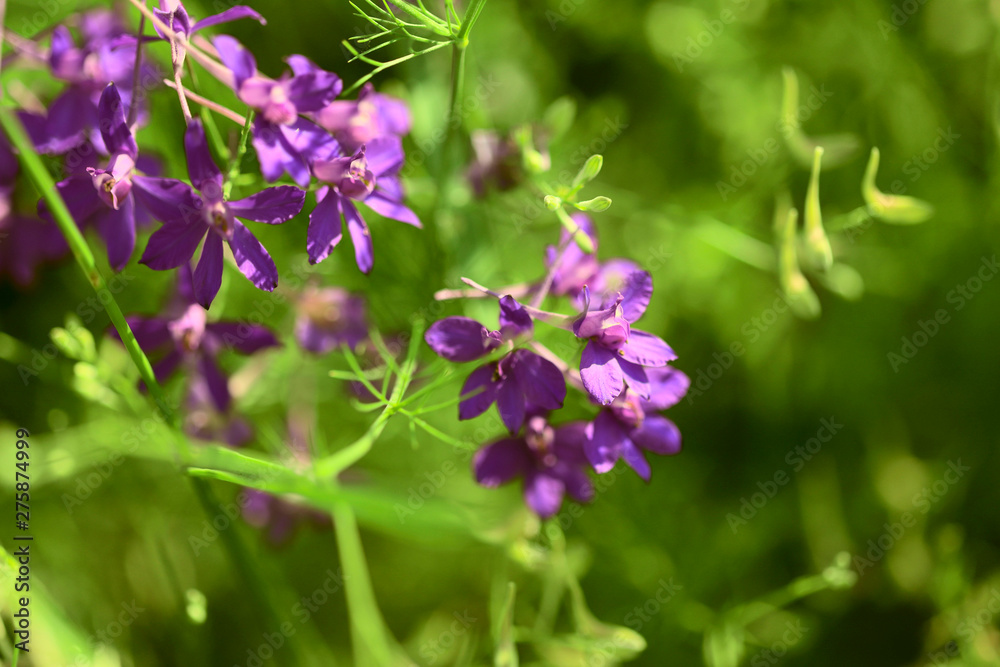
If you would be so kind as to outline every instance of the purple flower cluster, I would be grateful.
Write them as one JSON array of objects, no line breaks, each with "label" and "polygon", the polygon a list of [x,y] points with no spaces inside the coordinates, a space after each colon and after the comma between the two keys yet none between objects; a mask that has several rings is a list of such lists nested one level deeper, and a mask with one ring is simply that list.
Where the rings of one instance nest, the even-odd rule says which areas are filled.
[{"label": "purple flower cluster", "polygon": [[[149,237],[140,262],[154,270],[170,270],[191,264],[200,251],[194,270],[195,301],[207,310],[219,289],[228,245],[234,265],[259,289],[271,292],[278,284],[278,270],[269,253],[242,221],[247,220],[274,225],[290,221],[302,212],[310,184],[316,181],[316,203],[305,234],[308,257],[313,264],[323,261],[341,241],[345,224],[361,271],[368,274],[375,264],[372,234],[359,203],[382,216],[420,227],[419,217],[405,205],[399,173],[405,161],[401,138],[410,131],[411,119],[406,105],[365,85],[354,99],[338,99],[344,89],[341,79],[298,54],[287,57],[289,71],[274,79],[258,71],[254,55],[228,35],[190,41],[197,32],[245,17],[266,24],[259,12],[242,5],[196,21],[179,0],[163,0],[150,16],[155,35],[131,35],[114,12],[93,12],[80,15],[75,33],[65,26],[56,27],[47,43],[17,42],[18,56],[44,62],[55,78],[67,82],[66,89],[45,108],[18,112],[39,153],[64,156],[65,177],[56,185],[78,227],[95,229],[105,242],[110,266],[119,271],[132,259],[137,241],[137,224],[153,218],[163,225]],[[170,49],[178,95],[184,98],[185,55],[228,86],[254,116],[251,140],[263,180],[273,182],[287,176],[294,185],[280,185],[232,198],[228,194],[238,184],[239,164],[224,171],[215,164],[203,124],[190,116],[186,101],[180,105],[187,122],[184,142],[188,180],[159,177],[157,166],[141,153],[135,133],[151,121],[145,94],[164,77],[143,58],[143,50],[166,43]],[[189,97],[232,119],[241,116],[216,101],[203,99],[192,91]],[[51,222],[51,211],[39,201],[39,216]],[[31,271],[10,269],[21,277]]]},{"label": "purple flower cluster", "polygon": [[[580,313],[568,318],[520,304],[510,295],[499,296],[499,329],[494,331],[474,320],[456,315],[436,322],[428,329],[424,339],[440,357],[459,363],[493,356],[489,362],[473,370],[463,385],[459,410],[460,421],[484,414],[494,402],[511,436],[488,445],[479,451],[472,462],[478,483],[492,488],[520,476],[523,480],[526,504],[543,519],[557,512],[566,493],[581,503],[593,498],[593,486],[585,472],[589,467],[601,474],[611,470],[620,458],[647,482],[652,472],[644,452],[667,455],[679,453],[682,437],[673,422],[657,413],[674,405],[688,392],[689,378],[667,364],[677,358],[672,349],[659,337],[632,327],[649,305],[653,292],[652,277],[629,260],[618,259],[603,263],[580,249],[566,231],[558,248],[549,248],[546,279],[528,290],[540,302],[546,292],[571,298]],[[571,369],[533,339],[534,319],[559,323],[584,342],[578,371]],[[563,406],[569,384],[581,390],[602,409],[592,421],[551,426],[549,414]],[[573,219],[597,246],[593,224],[585,215],[577,215]]]}]

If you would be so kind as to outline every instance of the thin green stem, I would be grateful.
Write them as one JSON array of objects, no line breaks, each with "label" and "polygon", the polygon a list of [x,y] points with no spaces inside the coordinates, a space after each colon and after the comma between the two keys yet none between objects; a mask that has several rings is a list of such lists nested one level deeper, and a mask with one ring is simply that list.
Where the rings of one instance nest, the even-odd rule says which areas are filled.
[{"label": "thin green stem", "polygon": [[[343,574],[356,664],[362,665],[371,663],[382,667],[392,664],[392,647],[395,642],[385,623],[377,604],[355,516],[350,506],[344,503],[336,503],[331,512],[335,527],[336,538]],[[365,658],[361,660],[362,650]]]}]

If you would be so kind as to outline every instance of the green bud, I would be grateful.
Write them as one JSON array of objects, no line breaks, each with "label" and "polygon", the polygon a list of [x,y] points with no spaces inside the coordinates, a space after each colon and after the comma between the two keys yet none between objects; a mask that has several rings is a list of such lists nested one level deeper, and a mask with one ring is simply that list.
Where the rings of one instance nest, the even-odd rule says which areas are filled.
[{"label": "green bud", "polygon": [[603,166],[603,156],[599,154],[595,154],[588,159],[580,170],[572,183],[571,190],[577,190],[595,178],[600,172]]},{"label": "green bud", "polygon": [[528,147],[523,149],[524,165],[527,171],[534,174],[538,174],[546,172],[551,168],[551,161],[549,156],[541,153],[532,147]]},{"label": "green bud", "polygon": [[207,618],[207,600],[205,596],[201,591],[192,588],[185,591],[186,605],[186,612],[189,619],[194,625],[200,625],[204,623]]},{"label": "green bud", "polygon": [[544,203],[547,209],[551,211],[555,211],[562,206],[562,199],[559,197],[550,195],[544,196]]},{"label": "green bud", "polygon": [[582,202],[573,203],[574,206],[580,210],[592,212],[602,212],[608,209],[611,205],[612,201],[609,197],[599,196],[598,197]]},{"label": "green bud", "polygon": [[815,147],[812,171],[807,193],[804,221],[806,261],[817,268],[824,271],[828,270],[833,263],[833,255],[829,240],[823,226],[819,194],[819,179],[822,157],[825,150],[821,147]]},{"label": "green bud", "polygon": [[887,194],[880,191],[877,187],[875,182],[880,160],[880,153],[878,148],[873,148],[871,154],[862,185],[862,194],[872,216],[884,222],[894,224],[918,224],[926,221],[934,214],[934,207],[927,202],[913,197]]},{"label": "green bud", "polygon": [[819,300],[808,281],[801,272],[798,262],[796,247],[796,234],[798,218],[798,211],[792,207],[788,213],[779,237],[780,244],[779,251],[779,277],[783,290],[790,305],[797,315],[805,319],[814,319],[819,316],[821,309]]}]

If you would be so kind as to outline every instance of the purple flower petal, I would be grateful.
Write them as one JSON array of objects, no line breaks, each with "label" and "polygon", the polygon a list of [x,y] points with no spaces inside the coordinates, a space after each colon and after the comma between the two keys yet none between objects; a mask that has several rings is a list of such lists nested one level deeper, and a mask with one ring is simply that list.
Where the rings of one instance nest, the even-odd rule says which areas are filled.
[{"label": "purple flower petal", "polygon": [[118,91],[114,83],[110,83],[104,90],[101,96],[98,108],[99,125],[102,138],[108,151],[112,153],[123,153],[135,160],[138,150],[135,140],[126,122],[125,111]]},{"label": "purple flower petal", "polygon": [[553,410],[561,408],[566,395],[566,386],[565,379],[561,371],[551,362],[528,350],[520,349],[512,352],[511,356],[516,360],[511,370],[526,399],[534,406],[548,410]]},{"label": "purple flower petal", "polygon": [[210,201],[221,201],[223,190],[223,174],[212,158],[208,145],[206,135],[200,120],[194,118],[189,124],[185,133],[184,140],[188,171],[192,185],[198,190]]},{"label": "purple flower petal", "polygon": [[313,112],[318,111],[334,100],[340,93],[343,87],[342,81],[336,74],[321,69],[304,56],[298,55],[292,55],[286,59],[295,75],[289,83],[289,97],[299,112]]},{"label": "purple flower petal", "polygon": [[109,263],[115,271],[119,271],[125,267],[135,248],[136,235],[135,222],[135,205],[133,197],[127,197],[117,210],[108,208],[100,212],[96,219],[96,225],[98,232],[104,240],[107,246]]},{"label": "purple flower petal", "polygon": [[302,156],[286,138],[284,134],[284,127],[269,122],[261,116],[257,116],[254,121],[252,142],[257,153],[261,171],[267,181],[272,182],[279,178],[286,170],[294,181],[303,187],[307,186],[311,177],[305,160]]},{"label": "purple flower petal", "polygon": [[359,213],[353,203],[346,199],[342,199],[341,205],[349,233],[354,246],[357,266],[364,273],[369,273],[373,266],[373,248],[370,232],[364,220]]},{"label": "purple flower petal", "polygon": [[485,355],[500,344],[495,338],[490,337],[488,329],[477,321],[461,316],[451,316],[433,323],[425,333],[425,341],[438,355],[450,361],[465,362],[477,359]]},{"label": "purple flower petal", "polygon": [[340,197],[332,189],[328,189],[326,195],[322,197],[310,215],[310,220],[307,233],[307,250],[310,263],[315,264],[326,258],[332,250],[342,240],[342,226],[340,210]]},{"label": "purple flower petal", "polygon": [[525,396],[515,378],[507,378],[498,385],[496,402],[501,419],[512,435],[516,434],[523,424],[525,417]]},{"label": "purple flower petal", "polygon": [[61,95],[55,99],[49,107],[47,117],[44,122],[45,141],[37,146],[39,152],[63,154],[84,143],[86,129],[98,125],[97,111],[87,92],[80,86],[71,86]]},{"label": "purple flower petal", "polygon": [[525,478],[524,498],[527,504],[540,518],[545,519],[554,515],[561,505],[565,487],[564,483],[560,480],[540,472],[530,471]]},{"label": "purple flower petal", "polygon": [[301,212],[305,199],[305,192],[299,188],[292,186],[278,186],[268,188],[241,200],[229,202],[228,206],[232,213],[238,217],[268,224],[280,224],[292,218]]},{"label": "purple flower petal", "polygon": [[178,222],[186,226],[199,224],[206,228],[207,224],[202,213],[204,206],[202,199],[188,184],[175,179],[140,176],[132,177],[133,190],[139,200],[155,219],[165,223]]},{"label": "purple flower petal", "polygon": [[508,295],[501,298],[499,302],[500,312],[499,319],[501,331],[505,340],[512,340],[521,336],[530,336],[533,330],[533,322],[530,316],[523,306],[512,297]]},{"label": "purple flower petal", "polygon": [[677,454],[681,449],[681,433],[675,424],[670,420],[659,415],[647,415],[640,427],[632,431],[631,438],[637,445],[651,452],[662,455],[670,455]]},{"label": "purple flower petal", "polygon": [[203,376],[206,381],[214,403],[220,412],[227,412],[231,401],[231,397],[228,387],[228,383],[226,378],[218,367],[214,359],[207,354],[202,354],[199,360],[199,368]]},{"label": "purple flower petal", "polygon": [[649,399],[652,390],[650,381],[647,373],[643,367],[623,359],[619,359],[618,363],[622,370],[627,387],[644,399]]},{"label": "purple flower petal", "polygon": [[390,135],[377,138],[366,144],[366,157],[369,169],[378,177],[395,174],[402,168],[405,157],[401,141],[398,137]]},{"label": "purple flower petal", "polygon": [[633,469],[643,480],[649,481],[651,474],[651,468],[640,449],[631,440],[626,440],[622,448],[622,455],[627,465]]},{"label": "purple flower petal", "polygon": [[602,410],[589,427],[589,437],[584,447],[587,458],[590,463],[598,473],[603,473],[612,469],[620,456],[624,444],[627,440],[627,436],[620,423],[610,411]]},{"label": "purple flower petal", "polygon": [[376,189],[363,200],[364,204],[382,216],[412,225],[418,228],[422,228],[422,224],[416,214],[397,200],[393,199]]},{"label": "purple flower petal", "polygon": [[199,244],[206,233],[207,227],[199,221],[189,222],[180,221],[164,225],[151,235],[140,262],[154,270],[167,270],[179,267],[192,258]]},{"label": "purple flower petal", "polygon": [[477,452],[473,460],[473,465],[476,481],[482,486],[494,488],[508,482],[517,476],[525,474],[534,464],[533,459],[523,439],[509,438],[500,440],[488,445]]},{"label": "purple flower petal", "polygon": [[171,341],[171,335],[168,325],[168,320],[164,318],[152,318],[128,317],[127,322],[141,348],[147,353]]},{"label": "purple flower petal", "polygon": [[[185,35],[189,35],[192,31],[190,18],[182,4],[177,2],[175,7],[169,8],[166,6],[173,3],[161,2],[162,9],[158,8],[153,9],[154,14],[175,33],[179,33]],[[154,23],[154,28],[157,34],[163,39],[168,39],[166,34]]]},{"label": "purple flower petal", "polygon": [[256,20],[262,25],[266,25],[266,20],[256,11],[250,7],[241,5],[237,5],[215,15],[207,17],[198,21],[191,27],[190,32],[193,33],[208,27],[245,18],[251,18]]},{"label": "purple flower petal", "polygon": [[212,42],[216,49],[223,64],[233,72],[235,85],[235,90],[239,90],[242,82],[256,74],[256,62],[252,54],[246,49],[233,37],[226,35],[221,35],[214,38]]},{"label": "purple flower petal", "polygon": [[483,388],[478,393],[463,400],[459,404],[459,420],[466,420],[474,418],[484,413],[496,399],[497,391],[497,384],[494,380],[497,368],[495,362],[475,369],[468,377],[462,387],[460,396],[465,396]]},{"label": "purple flower petal", "polygon": [[590,340],[582,352],[580,368],[581,378],[585,387],[592,397],[604,406],[609,404],[624,390],[624,378],[615,354],[611,351]]},{"label": "purple flower petal", "polygon": [[240,271],[259,289],[266,291],[271,291],[277,286],[278,276],[276,266],[268,253],[252,233],[241,222],[235,222],[232,239],[229,244]]},{"label": "purple flower petal", "polygon": [[280,344],[274,334],[268,328],[258,325],[252,325],[239,322],[217,322],[206,325],[206,330],[224,346],[238,351],[244,354],[251,354],[261,349],[279,346]]},{"label": "purple flower petal", "polygon": [[592,482],[585,472],[576,468],[566,466],[566,470],[561,470],[559,475],[564,484],[566,490],[573,499],[579,502],[590,502],[594,496],[594,488]]},{"label": "purple flower petal", "polygon": [[[66,204],[73,219],[79,227],[84,223],[104,206],[93,185],[91,177],[87,176],[76,176],[57,183],[56,188]],[[51,222],[52,217],[44,200],[40,200],[38,206],[39,216]]]},{"label": "purple flower petal", "polygon": [[590,423],[580,421],[565,424],[555,429],[554,433],[553,450],[559,460],[577,467],[585,467],[591,464],[585,453],[585,447],[590,438],[591,427]]},{"label": "purple flower petal", "polygon": [[404,135],[409,133],[412,123],[411,115],[405,102],[380,93],[366,94],[363,90],[364,98],[371,101],[375,107],[377,115],[385,131],[398,135]]},{"label": "purple flower petal", "polygon": [[647,403],[648,407],[653,410],[664,410],[678,403],[686,394],[690,386],[690,380],[686,374],[679,370],[669,367],[647,369],[646,374],[650,377],[651,389],[651,394]]},{"label": "purple flower petal", "polygon": [[[630,274],[620,289],[623,299],[621,304],[624,318],[631,323],[637,321],[645,311],[651,299],[653,288],[651,277],[649,273],[643,271]],[[605,303],[613,303],[615,299],[606,297]]]},{"label": "purple flower petal", "polygon": [[200,259],[193,275],[193,289],[195,298],[199,304],[208,309],[218,292],[221,285],[223,266],[223,240],[216,232],[207,234]]},{"label": "purple flower petal", "polygon": [[640,330],[632,329],[627,340],[621,347],[619,351],[623,358],[630,362],[644,366],[661,367],[678,358],[673,350],[660,338],[652,334]]}]

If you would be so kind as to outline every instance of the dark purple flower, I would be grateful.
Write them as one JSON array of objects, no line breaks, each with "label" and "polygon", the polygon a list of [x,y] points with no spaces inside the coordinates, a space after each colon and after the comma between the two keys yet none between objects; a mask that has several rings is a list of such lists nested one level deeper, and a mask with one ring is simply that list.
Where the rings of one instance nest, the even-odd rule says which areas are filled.
[{"label": "dark purple flower", "polygon": [[379,138],[391,136],[403,136],[410,131],[412,121],[408,107],[403,101],[377,92],[370,83],[363,86],[358,95],[357,100],[335,100],[311,116],[318,124],[333,134],[346,152],[354,152],[363,145]]},{"label": "dark purple flower", "polygon": [[189,124],[185,137],[189,176],[194,188],[179,180],[138,176],[134,179],[137,196],[164,225],[151,236],[140,262],[156,270],[167,270],[179,267],[191,259],[203,237],[205,241],[194,276],[194,292],[198,302],[207,309],[220,288],[223,269],[223,240],[229,245],[240,270],[259,290],[272,291],[277,284],[278,276],[273,260],[257,239],[237,218],[241,218],[269,224],[280,224],[297,215],[304,204],[305,192],[293,186],[275,186],[238,201],[224,201],[223,196],[223,175],[212,159],[203,128],[197,119]]},{"label": "dark purple flower", "polygon": [[586,439],[584,423],[572,423],[556,428],[547,424],[543,417],[530,418],[524,437],[499,440],[479,450],[472,461],[477,482],[484,486],[493,488],[519,477],[524,479],[524,497],[528,506],[543,519],[551,517],[558,511],[566,492],[578,502],[589,502],[594,496],[593,486],[585,471],[588,465],[583,449]]},{"label": "dark purple flower", "polygon": [[180,275],[179,298],[172,307],[174,314],[163,317],[128,317],[128,322],[141,348],[156,358],[153,368],[157,381],[162,382],[172,375],[182,366],[186,367],[194,378],[205,382],[213,403],[218,411],[227,413],[231,400],[227,379],[217,364],[217,355],[230,348],[244,354],[251,354],[261,349],[280,345],[272,332],[262,326],[232,321],[208,322],[205,309],[193,302],[190,269],[183,269]]},{"label": "dark purple flower", "polygon": [[293,55],[286,59],[293,72],[275,81],[257,73],[255,57],[233,38],[225,35],[214,38],[213,42],[224,65],[233,72],[233,85],[240,99],[258,112],[253,129],[253,143],[258,155],[262,173],[268,181],[274,181],[287,171],[293,180],[303,187],[308,185],[310,178],[309,164],[314,156],[336,144],[335,140],[325,131],[314,123],[299,117],[300,113],[317,112],[334,99],[342,90],[342,82],[337,75],[321,69],[302,55]]},{"label": "dark purple flower", "polygon": [[363,298],[351,294],[345,290],[335,287],[325,288],[305,287],[297,302],[298,315],[295,326],[295,337],[304,349],[319,354],[324,354],[345,344],[353,349],[369,335]]},{"label": "dark purple flower", "polygon": [[502,192],[509,190],[516,186],[523,177],[521,164],[522,156],[516,143],[510,136],[502,136],[493,130],[478,130],[472,132],[471,141],[474,154],[474,158],[467,171],[467,176],[477,197],[482,198],[486,195],[489,188],[493,187]]},{"label": "dark purple flower", "polygon": [[332,523],[330,516],[307,506],[299,504],[289,499],[254,489],[248,489],[242,507],[242,513],[245,521],[255,528],[267,530],[267,541],[274,546],[282,546],[289,542],[298,528],[307,522],[317,528],[328,528]]},{"label": "dark purple flower", "polygon": [[343,216],[355,250],[356,263],[362,272],[369,273],[373,266],[373,250],[370,230],[353,202],[360,201],[379,214],[420,228],[421,224],[415,213],[402,204],[403,193],[398,173],[402,166],[404,158],[401,142],[397,137],[382,137],[362,147],[352,155],[343,155],[338,151],[326,157],[317,159],[312,164],[313,172],[319,180],[331,184],[317,191],[317,205],[311,214],[307,238],[307,248],[310,262],[314,264],[324,260],[342,239]]},{"label": "dark purple flower", "polygon": [[[99,103],[99,122],[103,142],[111,154],[105,168],[87,168],[87,175],[73,176],[55,185],[77,224],[82,227],[88,223],[94,224],[107,245],[109,262],[114,270],[121,270],[128,261],[135,247],[135,201],[131,196],[133,172],[138,151],[132,132],[126,123],[123,105],[114,83],[105,88]],[[43,217],[52,219],[46,205],[40,200],[38,209]]]},{"label": "dark purple flower", "polygon": [[[258,12],[247,6],[239,5],[233,6],[219,13],[200,20],[193,23],[185,8],[180,0],[160,0],[160,8],[152,9],[155,15],[176,33],[189,37],[201,29],[245,18],[253,18],[261,24],[266,26],[266,21]],[[166,38],[159,27],[154,25],[157,33],[161,38]]]},{"label": "dark purple flower", "polygon": [[581,355],[580,371],[583,384],[592,397],[604,406],[609,404],[622,393],[626,384],[645,399],[650,396],[649,381],[645,371],[645,367],[660,367],[677,358],[672,350],[660,337],[630,327],[644,313],[652,295],[652,279],[647,272],[633,272],[619,291],[606,297],[599,309],[591,311],[589,289],[584,288],[584,311],[572,328],[577,337],[589,340]]},{"label": "dark purple flower", "polygon": [[686,393],[690,384],[689,378],[681,371],[668,367],[647,369],[651,397],[647,401],[629,388],[624,392],[587,427],[587,438],[585,450],[588,459],[598,473],[606,472],[612,469],[619,458],[624,458],[627,464],[645,480],[649,481],[651,470],[642,450],[661,455],[677,454],[681,448],[681,433],[672,421],[653,412],[666,409],[676,404]]},{"label": "dark purple flower", "polygon": [[184,431],[192,437],[211,442],[222,442],[232,447],[243,447],[253,438],[253,430],[248,421],[230,411],[220,412],[217,408],[209,385],[204,376],[196,375],[192,378],[188,391],[184,424]]},{"label": "dark purple flower", "polygon": [[[495,401],[503,422],[512,434],[519,431],[527,416],[561,407],[566,394],[566,384],[562,373],[554,364],[533,352],[523,349],[515,349],[495,362],[488,363],[474,370],[464,383],[461,394],[467,397],[459,403],[459,420],[466,420],[482,415]],[[425,334],[426,343],[440,356],[451,361],[464,362],[480,358],[502,345],[532,335],[533,324],[526,310],[509,295],[500,300],[500,330],[490,331],[477,321],[464,317],[449,317],[435,322]]]},{"label": "dark purple flower", "polygon": [[51,222],[31,217],[6,213],[0,217],[0,276],[7,275],[17,286],[26,287],[34,282],[39,265],[62,258],[68,252],[68,246],[59,228]]}]

